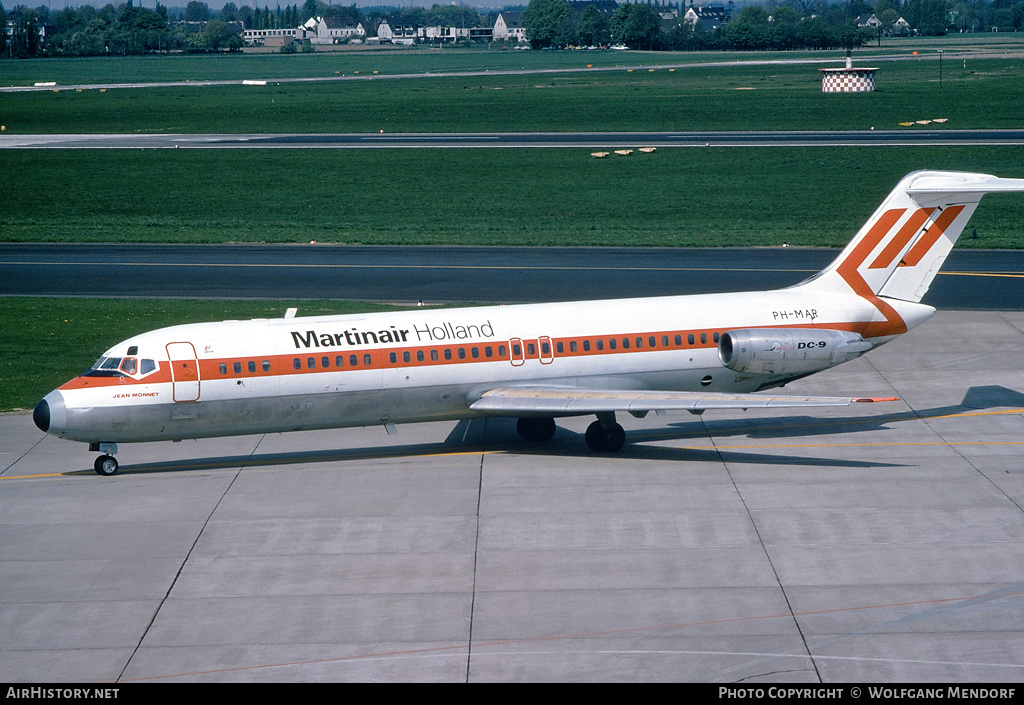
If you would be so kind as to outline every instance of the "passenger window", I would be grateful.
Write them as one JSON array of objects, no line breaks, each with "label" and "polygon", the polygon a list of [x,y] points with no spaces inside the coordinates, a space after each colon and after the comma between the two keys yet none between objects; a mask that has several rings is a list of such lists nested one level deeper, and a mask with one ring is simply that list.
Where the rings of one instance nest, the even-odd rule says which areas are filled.
[{"label": "passenger window", "polygon": [[233,363],[233,371],[236,375],[241,373],[241,363],[237,361]]},{"label": "passenger window", "polygon": [[264,372],[269,372],[271,368],[271,364],[269,360],[264,360],[262,363],[262,368]]},{"label": "passenger window", "polygon": [[471,349],[471,354],[474,359],[479,358],[479,350],[476,346]]},{"label": "passenger window", "polygon": [[409,351],[403,351],[403,362],[407,363],[411,362],[411,355]]},{"label": "passenger window", "polygon": [[436,349],[432,349],[430,352],[430,357],[431,361],[437,361],[439,356],[438,357],[438,353]]},{"label": "passenger window", "polygon": [[316,365],[316,361],[314,357],[309,357],[307,360],[307,368],[310,369],[315,369]]},{"label": "passenger window", "polygon": [[254,361],[248,361],[248,365],[247,365],[249,373],[255,373],[257,368],[256,366],[256,362]]},{"label": "passenger window", "polygon": [[301,370],[301,360],[298,358],[294,358],[293,361],[293,368],[296,370]]},{"label": "passenger window", "polygon": [[[344,357],[338,354],[335,358],[335,366],[339,368],[343,367]],[[394,360],[391,361],[394,362]]]},{"label": "passenger window", "polygon": [[219,372],[223,375],[227,373],[227,367],[226,363],[220,363],[219,366]]},{"label": "passenger window", "polygon": [[451,360],[452,358],[452,353],[451,349],[445,349],[444,352],[444,359],[447,360]]},{"label": "passenger window", "polygon": [[502,358],[506,357],[506,349],[503,345],[499,345],[498,350],[498,356]]},{"label": "passenger window", "polygon": [[464,348],[459,348],[458,351],[458,358],[461,359],[465,359],[466,357],[466,352]]},{"label": "passenger window", "polygon": [[527,343],[527,355],[532,356],[536,355],[536,346],[532,343]]},{"label": "passenger window", "polygon": [[490,346],[485,346],[484,351],[485,357],[489,358],[493,357],[493,348]]},{"label": "passenger window", "polygon": [[367,353],[368,354],[364,354],[364,363],[367,367],[372,365],[372,359],[371,355]]},{"label": "passenger window", "polygon": [[355,367],[358,365],[358,359],[357,355],[354,355],[354,354],[349,356],[349,362],[350,366]]},{"label": "passenger window", "polygon": [[544,356],[549,356],[551,353],[550,343],[544,341],[541,345],[541,351]]},{"label": "passenger window", "polygon": [[584,340],[583,343],[583,349],[585,352],[589,352],[591,348],[591,344],[589,340]]},{"label": "passenger window", "polygon": [[595,347],[597,351],[602,351],[604,348],[603,340],[602,339],[598,339],[597,338]]},{"label": "passenger window", "polygon": [[701,343],[706,345],[707,341],[707,334],[705,333],[701,333],[700,335]]},{"label": "passenger window", "polygon": [[720,338],[718,331],[713,334],[713,341],[716,343],[718,343]]},{"label": "passenger window", "polygon": [[564,346],[563,342],[560,341],[556,343],[556,351],[560,354],[564,353]]},{"label": "passenger window", "polygon": [[418,350],[417,353],[417,361],[422,363],[425,359],[424,351],[422,350]]},{"label": "passenger window", "polygon": [[570,342],[569,346],[570,352],[577,352],[577,345],[576,341],[570,341]]},{"label": "passenger window", "polygon": [[397,363],[397,356],[396,352],[390,352],[389,355],[389,361],[393,364]]},{"label": "passenger window", "polygon": [[330,366],[330,358],[326,356],[325,356],[321,358],[321,367],[325,368],[329,368]]},{"label": "passenger window", "polygon": [[[669,345],[669,339],[667,335],[663,335],[662,338],[662,346],[664,347],[668,347]],[[653,348],[653,344],[652,342],[652,346]]]},{"label": "passenger window", "polygon": [[522,347],[518,344],[512,344],[512,352],[513,356],[518,357],[522,357]]},{"label": "passenger window", "polygon": [[688,334],[687,339],[688,344],[690,345],[694,345],[695,343],[695,339],[693,334],[691,333],[692,334]]},{"label": "passenger window", "polygon": [[613,350],[617,349],[617,344],[615,339],[611,338],[610,340],[609,338],[609,349]]}]

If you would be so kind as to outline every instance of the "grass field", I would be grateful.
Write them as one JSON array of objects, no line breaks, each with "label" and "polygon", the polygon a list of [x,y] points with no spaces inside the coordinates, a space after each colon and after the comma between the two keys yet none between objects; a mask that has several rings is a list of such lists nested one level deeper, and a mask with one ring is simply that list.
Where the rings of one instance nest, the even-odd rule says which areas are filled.
[{"label": "grass field", "polygon": [[[904,173],[923,168],[985,171],[1008,177],[1024,177],[1024,148],[874,148],[744,148],[659,150],[653,154],[593,159],[587,150],[321,150],[165,150],[0,150],[0,170],[17,178],[0,180],[0,239],[8,241],[163,242],[319,242],[377,244],[719,246],[780,245],[843,246]],[[1024,198],[988,195],[971,226],[979,228],[979,239],[965,242],[968,247],[1024,247]]]},{"label": "grass field", "polygon": [[395,310],[390,306],[332,301],[308,302],[224,301],[4,298],[0,300],[0,329],[5,333],[0,338],[0,412],[18,409],[31,409],[49,391],[89,368],[96,359],[111,346],[133,335],[158,328],[183,323],[221,320],[282,317],[287,307],[297,305],[301,316]]},{"label": "grass field", "polygon": [[[5,94],[0,105],[0,121],[10,134],[70,132],[422,132],[648,130],[705,130],[900,129],[900,122],[944,117],[948,122],[927,129],[1024,127],[1024,58],[946,59],[941,88],[935,50],[914,58],[901,48],[898,61],[879,61],[878,90],[868,94],[821,94],[818,64],[752,64],[712,66],[700,62],[751,59],[750,55],[634,53],[449,51],[427,50],[376,55],[339,53],[307,56],[166,57],[60,60],[3,63],[3,68],[20,74],[11,83],[31,83],[31,78],[62,83],[144,80],[271,78],[267,86],[191,86],[98,90],[62,90]],[[443,76],[444,71],[567,68],[582,69],[573,73],[509,75]],[[291,76],[352,77],[359,70],[359,80],[305,83],[276,83],[271,79]],[[762,56],[783,61],[821,57],[823,53],[795,52]],[[613,71],[583,71],[588,63],[598,67],[619,64]],[[649,70],[643,66],[677,64],[679,68]],[[415,78],[381,78],[388,74],[421,74]],[[124,75],[112,79],[111,66],[121,67]],[[443,75],[421,76],[430,70]]]}]

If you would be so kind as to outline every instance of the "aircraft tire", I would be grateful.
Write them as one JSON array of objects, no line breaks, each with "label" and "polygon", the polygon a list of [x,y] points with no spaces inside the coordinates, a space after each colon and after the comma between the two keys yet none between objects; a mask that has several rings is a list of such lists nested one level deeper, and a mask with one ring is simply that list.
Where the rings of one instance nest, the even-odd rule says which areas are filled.
[{"label": "aircraft tire", "polygon": [[625,443],[625,432],[621,425],[615,423],[606,427],[599,421],[595,421],[588,428],[585,435],[585,441],[592,450],[605,453],[614,453],[622,449]]},{"label": "aircraft tire", "polygon": [[546,442],[552,439],[556,431],[556,425],[553,418],[544,418],[522,417],[517,420],[517,430],[520,436],[525,440],[531,442]]},{"label": "aircraft tire", "polygon": [[94,463],[94,469],[96,473],[102,476],[112,476],[116,474],[119,468],[117,460],[113,456],[107,455],[103,455],[98,457]]}]

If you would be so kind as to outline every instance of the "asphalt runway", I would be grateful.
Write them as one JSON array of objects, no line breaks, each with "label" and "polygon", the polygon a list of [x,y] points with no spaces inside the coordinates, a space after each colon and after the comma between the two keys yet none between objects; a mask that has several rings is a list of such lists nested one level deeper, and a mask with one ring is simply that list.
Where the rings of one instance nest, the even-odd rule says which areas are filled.
[{"label": "asphalt runway", "polygon": [[245,134],[37,134],[0,136],[0,149],[223,149],[227,148],[268,149],[344,149],[418,148],[441,149],[466,148],[569,148],[602,149],[740,147],[912,146],[1024,146],[1024,129],[955,130],[915,127],[897,130],[810,131],[595,132],[543,133],[415,133]]},{"label": "asphalt runway", "polygon": [[594,456],[581,441],[588,418],[563,420],[552,443],[538,446],[518,441],[512,424],[503,420],[401,426],[397,437],[373,428],[121,446],[121,475],[99,478],[85,446],[41,434],[26,414],[0,414],[0,682],[671,681],[770,683],[1020,683],[1024,667],[1024,312],[943,312],[909,334],[853,362],[789,385],[789,393],[899,395],[901,402],[796,413],[786,410],[624,417],[628,446],[615,456]]},{"label": "asphalt runway", "polygon": [[[263,299],[283,300],[340,299],[399,303],[534,302],[773,289],[793,285],[826,267],[839,251],[825,248],[563,248],[351,246],[309,245],[109,245],[0,243],[0,296],[47,296]],[[954,249],[924,301],[941,309],[1024,310],[1024,251]]]}]

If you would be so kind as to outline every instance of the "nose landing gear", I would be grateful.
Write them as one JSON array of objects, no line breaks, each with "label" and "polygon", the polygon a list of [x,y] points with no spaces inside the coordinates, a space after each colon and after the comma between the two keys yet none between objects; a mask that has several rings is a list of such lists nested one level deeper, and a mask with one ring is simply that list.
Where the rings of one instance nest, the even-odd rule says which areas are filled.
[{"label": "nose landing gear", "polygon": [[119,468],[117,460],[111,455],[100,455],[94,463],[94,469],[96,473],[102,476],[111,476],[117,473]]},{"label": "nose landing gear", "polygon": [[117,443],[90,443],[90,451],[105,453],[95,460],[94,465],[94,469],[96,473],[102,476],[110,476],[114,475],[118,472],[119,466],[117,461],[114,457],[117,451]]}]

